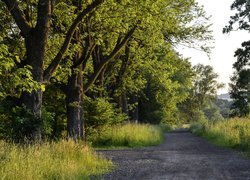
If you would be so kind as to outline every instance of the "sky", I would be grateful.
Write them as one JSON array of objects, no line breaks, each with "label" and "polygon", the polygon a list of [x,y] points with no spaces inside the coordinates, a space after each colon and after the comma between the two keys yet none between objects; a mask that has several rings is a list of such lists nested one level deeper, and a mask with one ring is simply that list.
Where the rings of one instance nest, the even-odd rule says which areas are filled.
[{"label": "sky", "polygon": [[204,9],[207,13],[207,15],[211,16],[210,22],[212,25],[211,29],[213,32],[214,42],[212,52],[210,59],[208,57],[205,53],[194,49],[186,48],[180,48],[179,51],[184,57],[190,57],[193,65],[200,63],[205,65],[209,65],[213,66],[214,70],[219,76],[218,81],[226,84],[225,88],[218,91],[218,94],[224,93],[228,93],[228,84],[230,81],[230,77],[233,73],[232,65],[236,60],[234,53],[236,49],[241,47],[241,43],[249,38],[249,34],[245,31],[235,31],[228,34],[223,34],[222,31],[224,26],[229,24],[228,23],[231,15],[235,13],[229,8],[234,0],[196,0],[199,4],[204,6]]}]

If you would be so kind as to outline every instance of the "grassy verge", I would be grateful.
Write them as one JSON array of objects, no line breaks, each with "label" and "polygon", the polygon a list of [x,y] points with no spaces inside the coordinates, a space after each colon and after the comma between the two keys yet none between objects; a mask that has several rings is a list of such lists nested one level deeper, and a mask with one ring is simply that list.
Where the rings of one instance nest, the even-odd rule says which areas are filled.
[{"label": "grassy verge", "polygon": [[106,172],[112,168],[112,163],[96,155],[93,150],[79,143],[75,143],[70,141],[61,141],[56,143],[46,143],[39,145],[31,145],[26,147],[10,144],[4,142],[0,142],[0,169],[1,179],[45,179],[88,179],[92,175],[98,175],[102,174]]},{"label": "grassy verge", "polygon": [[149,125],[143,124],[136,124],[131,123],[123,125],[122,125],[105,128],[97,135],[90,137],[90,140],[95,147],[127,147],[140,147],[147,146],[156,145],[160,144],[163,140],[164,136],[164,131],[162,127],[158,126]]},{"label": "grassy verge", "polygon": [[250,154],[250,119],[248,118],[236,118],[232,119],[220,121],[213,123],[206,123],[200,124],[196,123],[191,126],[191,131],[194,133],[202,136],[209,140],[215,144],[220,146],[233,148],[246,152],[249,156]]}]

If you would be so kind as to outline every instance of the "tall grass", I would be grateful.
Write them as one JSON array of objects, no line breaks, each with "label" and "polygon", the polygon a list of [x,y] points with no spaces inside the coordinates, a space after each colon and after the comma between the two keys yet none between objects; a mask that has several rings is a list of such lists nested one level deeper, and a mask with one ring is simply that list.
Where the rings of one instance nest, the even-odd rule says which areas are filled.
[{"label": "tall grass", "polygon": [[213,123],[209,123],[201,125],[200,126],[196,125],[192,127],[192,131],[200,134],[204,137],[210,140],[216,144],[221,146],[235,148],[245,151],[250,152],[250,118],[232,118],[234,119],[223,120]]},{"label": "tall grass", "polygon": [[90,138],[94,146],[101,146],[130,147],[138,147],[154,145],[160,144],[163,140],[163,136],[164,136],[163,130],[160,126],[156,126],[143,124],[138,124],[128,123],[128,124],[109,127],[103,128],[103,130],[97,135],[95,135],[91,137]]},{"label": "tall grass", "polygon": [[90,175],[98,175],[106,172],[112,167],[112,163],[98,156],[89,148],[79,143],[68,141],[64,141],[49,143],[45,143],[40,145],[20,146],[3,142],[0,142],[0,179],[23,179],[27,180],[34,179],[38,180],[41,179],[88,179]]}]

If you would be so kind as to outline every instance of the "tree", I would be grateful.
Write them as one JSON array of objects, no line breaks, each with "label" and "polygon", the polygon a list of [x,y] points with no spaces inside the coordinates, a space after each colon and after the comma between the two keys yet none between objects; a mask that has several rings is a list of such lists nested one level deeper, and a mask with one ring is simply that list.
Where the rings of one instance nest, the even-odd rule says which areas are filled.
[{"label": "tree", "polygon": [[[233,65],[235,72],[231,78],[230,89],[230,96],[234,101],[231,107],[233,116],[247,116],[250,112],[250,67],[249,69],[250,61],[249,62],[250,54],[250,41],[246,41],[241,44],[242,48],[237,49],[234,56],[237,57],[237,61]],[[231,6],[231,9],[237,11],[234,16],[230,17],[229,25],[224,28],[223,31],[224,33],[228,33],[234,30],[243,30],[250,31],[250,22],[249,18],[250,12],[250,5],[249,1],[245,0],[235,0]]]},{"label": "tree", "polygon": [[[105,99],[105,103],[116,104],[116,108],[121,108],[124,113],[131,115],[134,119],[138,119],[138,99],[143,96],[143,92],[147,83],[151,83],[149,76],[154,75],[152,82],[158,88],[156,93],[150,93],[157,95],[157,100],[162,105],[160,109],[164,110],[165,114],[171,114],[177,103],[183,101],[187,95],[185,87],[188,83],[190,66],[172,49],[174,45],[181,43],[192,45],[194,40],[208,40],[210,36],[205,22],[200,19],[206,19],[204,12],[194,1],[178,0],[136,1],[126,0],[122,1],[108,0],[81,1],[76,0],[68,1],[64,0],[60,1],[42,0],[21,2],[14,0],[1,0],[1,13],[8,11],[9,15],[1,19],[1,35],[4,40],[3,49],[0,53],[1,60],[12,63],[11,70],[0,72],[1,77],[0,81],[4,83],[6,77],[19,77],[20,83],[16,85],[6,84],[6,88],[0,90],[4,95],[11,94],[9,90],[15,89],[14,93],[20,91],[20,101],[14,103],[14,106],[24,104],[29,113],[34,113],[36,124],[41,124],[41,108],[42,104],[55,115],[56,119],[53,125],[57,126],[57,121],[65,121],[63,116],[58,114],[67,112],[67,126],[68,136],[75,139],[83,135],[83,117],[84,97],[95,99]],[[33,129],[32,134],[37,137],[41,137],[41,131],[38,125]],[[57,104],[53,107],[53,99],[58,99]],[[1,63],[2,69],[6,68],[5,64]],[[45,89],[45,96],[43,104],[43,93]],[[64,97],[67,103],[61,102]],[[196,19],[200,23],[193,24]],[[23,70],[19,75],[17,70]],[[93,103],[97,106],[103,103]],[[54,133],[58,132],[54,126]],[[185,66],[189,68],[186,72]]]},{"label": "tree", "polygon": [[180,58],[176,52],[172,49],[169,50],[161,49],[157,52],[157,59],[151,63],[151,67],[146,74],[146,86],[143,91],[144,96],[140,97],[139,106],[140,121],[144,122],[153,123],[161,123],[169,125],[180,123],[179,119],[180,120],[178,112],[178,104],[182,103],[188,96],[188,92],[192,86],[191,82],[193,73],[190,62],[186,59]]},{"label": "tree", "polygon": [[218,74],[214,73],[212,66],[207,65],[205,66],[201,64],[197,64],[199,65],[194,66],[195,77],[194,82],[193,96],[196,100],[197,98],[197,105],[198,109],[201,109],[204,104],[205,104],[206,100],[217,95],[217,90],[223,87],[225,85],[217,82]]},{"label": "tree", "polygon": [[[44,65],[46,57],[46,50],[49,34],[51,29],[50,25],[54,7],[54,1],[46,0],[40,0],[34,4],[28,2],[24,3],[20,6],[19,2],[15,0],[2,0],[5,4],[20,31],[21,36],[24,40],[25,48],[25,59],[22,60],[22,64],[30,66],[33,80],[44,86],[49,80],[61,61],[71,42],[74,33],[81,21],[86,15],[94,10],[98,6],[104,1],[100,0],[97,0],[87,6],[80,12],[71,25],[67,32],[63,42],[59,51],[55,57],[51,62],[45,70]],[[23,91],[21,98],[21,103],[23,104],[34,113],[39,124],[41,120],[42,90],[43,89],[38,89],[40,90],[35,90],[30,93]],[[38,128],[33,130],[33,135],[36,139],[41,137],[41,130]]]},{"label": "tree", "polygon": [[239,71],[238,72],[237,70],[231,78],[230,89],[230,95],[233,100],[234,98],[234,100],[231,106],[231,116],[247,116],[250,112],[250,69],[243,69]]},{"label": "tree", "polygon": [[[198,37],[201,38],[207,38],[204,24],[198,24],[195,26],[186,26],[187,22],[193,20],[201,11],[193,1],[185,3],[181,1],[177,3],[173,1],[164,2],[160,1],[139,2],[141,3],[131,1],[123,2],[108,2],[103,6],[89,16],[86,21],[85,33],[88,38],[84,39],[85,45],[82,49],[92,49],[90,52],[91,56],[82,61],[85,67],[91,58],[92,64],[93,72],[84,77],[83,81],[89,81],[83,84],[83,90],[80,90],[81,85],[77,85],[78,89],[71,86],[77,84],[76,75],[72,83],[66,88],[69,90],[78,90],[75,93],[69,92],[68,96],[75,96],[81,92],[87,93],[93,84],[103,90],[108,85],[104,83],[105,78],[110,78],[106,76],[112,76],[110,72],[116,72],[119,74],[112,91],[119,88],[123,96],[118,98],[123,106],[124,111],[127,111],[126,95],[129,91],[122,84],[129,84],[128,79],[122,80],[121,76],[126,76],[126,71],[133,72],[134,76],[137,76],[141,70],[134,70],[131,63],[137,62],[136,66],[140,66],[139,63],[147,63],[154,55],[147,54],[154,54],[154,50],[164,43],[165,38],[173,44],[180,41],[191,42],[191,39]],[[74,131],[78,135],[79,119],[80,98],[70,98],[73,100],[67,103],[68,110],[75,109],[74,118],[68,118],[68,122],[74,124]],[[130,99],[137,99],[138,88],[129,87],[137,90],[128,93],[132,96]],[[123,61],[121,69],[117,71],[115,66],[119,60]],[[80,64],[81,61],[77,61],[73,60],[73,68]],[[124,64],[128,61],[130,61],[129,69]],[[194,13],[188,14],[187,11],[195,10]],[[181,15],[188,17],[186,18],[180,18]],[[87,46],[92,44],[93,48]],[[135,83],[135,79],[130,79]],[[172,24],[169,27],[170,20]],[[129,50],[129,57],[125,57],[127,56]],[[91,42],[87,42],[90,38]],[[86,72],[84,68],[82,71]],[[171,13],[171,19],[169,15]],[[143,57],[144,59],[139,61]],[[71,72],[74,72],[72,68]],[[82,54],[85,55],[84,51]],[[100,96],[100,94],[95,96]]]},{"label": "tree", "polygon": [[214,72],[212,67],[208,65],[205,65],[199,64],[193,67],[194,74],[193,81],[193,87],[190,92],[190,94],[188,98],[180,107],[180,108],[189,118],[189,120],[198,120],[197,113],[199,117],[199,115],[204,113],[203,111],[206,106],[209,102],[209,101],[217,96],[217,91],[218,89],[223,87],[225,85],[217,81],[218,76],[219,75]]}]

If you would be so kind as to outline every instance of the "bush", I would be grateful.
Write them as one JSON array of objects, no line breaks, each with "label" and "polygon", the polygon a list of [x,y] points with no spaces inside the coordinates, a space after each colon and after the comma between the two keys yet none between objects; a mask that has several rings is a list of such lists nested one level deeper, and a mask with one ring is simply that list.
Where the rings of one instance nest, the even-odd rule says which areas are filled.
[{"label": "bush", "polygon": [[40,144],[25,146],[21,146],[12,144],[8,144],[0,141],[0,172],[2,180],[7,179],[74,179],[87,179],[91,175],[98,175],[102,174],[106,172],[112,168],[112,163],[98,156],[90,149],[82,144],[71,141],[63,141],[57,142]]},{"label": "bush", "polygon": [[203,133],[206,129],[206,128],[208,125],[208,119],[207,119],[202,111],[198,111],[194,113],[192,119],[192,121],[190,127],[191,132],[197,135],[199,135]]},{"label": "bush", "polygon": [[24,141],[32,139],[34,129],[41,129],[43,137],[48,137],[51,133],[52,130],[51,125],[53,121],[54,115],[55,114],[46,111],[45,108],[42,108],[42,120],[38,120],[37,118],[30,110],[23,106],[17,106],[11,109],[13,110],[11,111],[1,115],[1,123],[0,125],[1,137],[7,139],[17,142],[24,142]]},{"label": "bush", "polygon": [[191,123],[190,129],[192,133],[196,134],[197,135],[201,135],[203,132],[204,134],[204,132],[206,128],[207,123],[203,122],[193,122],[195,123]]},{"label": "bush", "polygon": [[221,115],[219,110],[218,107],[209,107],[211,108],[206,108],[204,109],[204,113],[207,119],[209,119],[209,121],[215,121],[222,120],[224,119],[222,115]]},{"label": "bush", "polygon": [[119,109],[116,109],[114,104],[112,104],[105,98],[96,98],[95,100],[89,99],[91,98],[86,98],[84,106],[84,109],[86,121],[86,128],[87,134],[91,133],[91,134],[95,133],[99,133],[100,130],[105,128],[105,127],[113,125],[118,124],[128,119],[126,115],[119,112]]}]

